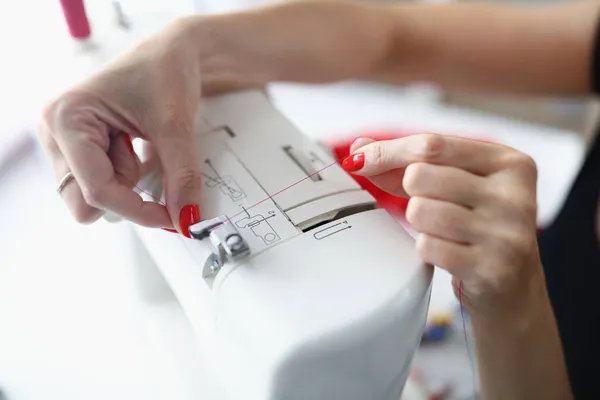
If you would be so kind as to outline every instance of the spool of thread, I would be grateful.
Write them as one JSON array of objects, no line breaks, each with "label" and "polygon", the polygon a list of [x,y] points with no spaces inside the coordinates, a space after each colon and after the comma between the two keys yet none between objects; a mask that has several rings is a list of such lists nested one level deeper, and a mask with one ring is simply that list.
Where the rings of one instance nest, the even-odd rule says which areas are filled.
[{"label": "spool of thread", "polygon": [[64,16],[71,36],[76,39],[85,39],[91,36],[91,31],[85,8],[84,0],[60,0]]}]

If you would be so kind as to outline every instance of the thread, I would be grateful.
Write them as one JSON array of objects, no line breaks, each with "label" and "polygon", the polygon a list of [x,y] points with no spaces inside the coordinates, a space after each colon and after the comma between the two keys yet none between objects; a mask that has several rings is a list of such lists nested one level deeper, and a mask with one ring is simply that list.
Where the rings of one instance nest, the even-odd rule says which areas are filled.
[{"label": "thread", "polygon": [[[266,197],[250,206],[245,208],[245,211],[242,211],[230,217],[229,216],[226,218],[230,219],[234,218],[245,213],[246,211],[251,209],[274,197],[306,180],[311,178],[312,176],[316,175],[330,167],[337,164],[337,161],[334,161],[326,166],[287,186],[282,189],[277,191],[273,194]],[[157,203],[165,206],[164,202],[147,192],[140,188],[132,182],[126,178],[123,178],[133,185],[138,190],[143,193],[147,195],[153,200]]]},{"label": "thread", "polygon": [[[470,365],[472,376],[473,392],[476,393],[475,363],[471,353],[471,350],[469,344],[467,332],[464,312],[463,293],[463,282],[464,281],[460,280],[459,285],[459,298],[462,326],[465,344],[466,350]],[[472,397],[477,398],[477,396],[475,395]]]},{"label": "thread", "polygon": [[[469,361],[472,374],[473,389],[476,393],[476,388],[475,369],[474,362],[469,344],[464,312],[463,293],[463,281],[460,279],[459,286],[459,298],[462,327],[466,350]],[[231,219],[244,213],[248,210],[253,208],[266,201],[291,188],[330,167],[338,163],[335,161],[328,165],[305,177],[287,186],[271,195],[268,196],[254,204],[248,207],[243,211],[227,218]],[[149,196],[155,201],[161,205],[165,205],[162,201],[154,196],[135,185],[135,188]]]},{"label": "thread", "polygon": [[[247,208],[247,210],[257,206],[265,201],[271,199],[275,196],[310,178],[313,176],[334,165],[338,163],[335,161],[322,168],[291,184],[269,196]],[[234,218],[245,213],[245,210],[232,216],[231,218]]]}]

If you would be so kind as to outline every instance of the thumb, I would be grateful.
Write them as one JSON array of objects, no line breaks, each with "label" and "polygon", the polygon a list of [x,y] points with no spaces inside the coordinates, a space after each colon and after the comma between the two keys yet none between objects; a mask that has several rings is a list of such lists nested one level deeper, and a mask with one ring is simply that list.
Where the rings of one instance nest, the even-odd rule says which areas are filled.
[{"label": "thumb", "polygon": [[353,153],[358,149],[366,145],[374,142],[375,140],[365,137],[356,137],[350,145],[349,149],[350,153]]},{"label": "thumb", "polygon": [[182,131],[161,135],[155,142],[156,150],[164,171],[163,184],[165,195],[166,206],[174,226],[184,237],[191,238],[188,229],[190,225],[200,222],[200,210],[199,205],[201,197],[202,180],[197,157],[195,138],[191,127]]}]

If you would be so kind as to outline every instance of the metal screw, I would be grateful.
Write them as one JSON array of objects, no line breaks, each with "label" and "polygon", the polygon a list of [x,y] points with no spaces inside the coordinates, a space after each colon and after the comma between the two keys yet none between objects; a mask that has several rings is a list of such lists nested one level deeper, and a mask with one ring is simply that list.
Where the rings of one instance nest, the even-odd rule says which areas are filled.
[{"label": "metal screw", "polygon": [[210,267],[210,270],[212,274],[216,274],[219,270],[220,269],[219,266],[218,262],[215,260]]},{"label": "metal screw", "polygon": [[227,237],[226,242],[227,246],[234,250],[234,251],[239,250],[243,247],[243,242],[242,238],[238,235],[234,234]]}]

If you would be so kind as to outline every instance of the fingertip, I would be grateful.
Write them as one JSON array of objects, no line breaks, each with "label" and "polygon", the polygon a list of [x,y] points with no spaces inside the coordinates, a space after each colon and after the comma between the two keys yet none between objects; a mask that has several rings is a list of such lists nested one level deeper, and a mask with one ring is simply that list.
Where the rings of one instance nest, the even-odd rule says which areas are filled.
[{"label": "fingertip", "polygon": [[162,205],[153,201],[143,201],[141,212],[137,215],[131,215],[130,220],[139,225],[150,228],[161,228],[172,229],[170,228],[165,228],[172,226],[169,214],[165,206]]},{"label": "fingertip", "polygon": [[183,237],[190,238],[189,227],[201,221],[199,202],[202,196],[202,182],[201,173],[196,164],[190,164],[183,169],[174,171],[170,173],[166,171],[163,179],[166,205],[169,212],[172,226],[176,228]]},{"label": "fingertip", "polygon": [[342,168],[347,172],[351,173],[355,173],[359,171],[364,167],[365,161],[365,157],[364,153],[358,153],[356,154],[352,154],[344,159],[341,164]]},{"label": "fingertip", "polygon": [[182,207],[179,215],[179,224],[182,234],[187,238],[191,238],[189,231],[190,226],[197,223],[201,221],[200,216],[200,207],[196,204],[190,204]]},{"label": "fingertip", "polygon": [[85,204],[82,204],[81,207],[72,211],[72,215],[77,222],[82,225],[91,225],[95,223],[103,216],[104,212],[101,210],[96,209]]},{"label": "fingertip", "polygon": [[375,141],[372,138],[357,136],[351,143],[349,148],[349,152],[352,153],[364,146]]}]

